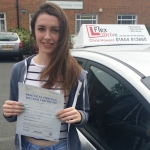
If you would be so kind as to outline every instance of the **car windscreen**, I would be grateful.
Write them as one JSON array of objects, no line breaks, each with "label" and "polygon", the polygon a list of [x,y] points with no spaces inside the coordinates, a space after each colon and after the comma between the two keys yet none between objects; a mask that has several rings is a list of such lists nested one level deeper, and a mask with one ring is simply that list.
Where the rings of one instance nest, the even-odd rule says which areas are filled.
[{"label": "car windscreen", "polygon": [[17,41],[18,39],[17,35],[15,34],[4,34],[0,33],[0,41]]}]

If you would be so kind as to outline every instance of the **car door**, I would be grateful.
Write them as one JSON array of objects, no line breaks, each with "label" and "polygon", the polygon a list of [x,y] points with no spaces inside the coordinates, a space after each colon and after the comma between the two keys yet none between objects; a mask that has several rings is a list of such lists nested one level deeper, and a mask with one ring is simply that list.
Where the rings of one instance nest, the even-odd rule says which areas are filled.
[{"label": "car door", "polygon": [[[149,150],[150,146],[150,106],[142,96],[137,92],[135,88],[118,74],[113,71],[113,69],[110,69],[103,65],[91,61],[87,61],[85,68],[88,72],[87,81],[88,79],[88,87],[90,106],[89,119],[87,124],[85,128],[79,129],[83,137],[80,138],[82,145],[82,150],[87,150],[88,146],[84,144],[86,140],[96,148],[94,149],[103,150]],[[82,62],[82,58],[80,61]]]}]

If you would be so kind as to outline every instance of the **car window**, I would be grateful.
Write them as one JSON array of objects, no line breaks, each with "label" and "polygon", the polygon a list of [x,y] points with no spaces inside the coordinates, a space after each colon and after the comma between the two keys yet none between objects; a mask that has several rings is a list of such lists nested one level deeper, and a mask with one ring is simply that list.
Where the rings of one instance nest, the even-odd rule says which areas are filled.
[{"label": "car window", "polygon": [[15,34],[7,34],[3,33],[3,35],[1,32],[0,37],[0,41],[17,41],[18,39],[17,35]]},{"label": "car window", "polygon": [[149,150],[150,146],[150,115],[144,107],[139,101],[130,91],[124,84],[112,76],[98,67],[91,64],[88,71],[88,88],[90,104],[89,121],[85,128],[106,150]]}]

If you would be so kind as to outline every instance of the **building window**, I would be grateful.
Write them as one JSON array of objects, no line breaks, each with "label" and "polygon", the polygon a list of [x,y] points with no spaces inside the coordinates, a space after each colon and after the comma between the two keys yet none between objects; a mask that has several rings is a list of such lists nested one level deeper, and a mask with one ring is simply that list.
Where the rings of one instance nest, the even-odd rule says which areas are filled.
[{"label": "building window", "polygon": [[117,20],[118,24],[137,24],[137,15],[131,15],[127,14],[129,15],[118,15]]},{"label": "building window", "polygon": [[29,15],[29,28],[31,32],[31,21],[34,15],[35,14],[31,13]]},{"label": "building window", "polygon": [[1,31],[6,31],[6,21],[5,23],[6,18],[4,13],[0,13],[0,31],[3,32]]},{"label": "building window", "polygon": [[82,24],[97,24],[97,17],[98,19],[97,15],[93,14],[77,14],[76,17],[76,33],[77,35],[79,31]]}]

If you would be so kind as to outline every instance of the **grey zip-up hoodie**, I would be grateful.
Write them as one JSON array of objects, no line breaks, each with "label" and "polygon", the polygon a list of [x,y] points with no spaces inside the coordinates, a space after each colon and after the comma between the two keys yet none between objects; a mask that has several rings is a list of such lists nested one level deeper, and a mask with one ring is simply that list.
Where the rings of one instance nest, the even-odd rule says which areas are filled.
[{"label": "grey zip-up hoodie", "polygon": [[[87,72],[86,71],[82,69],[82,70],[79,77],[77,85],[72,89],[70,94],[69,97],[67,107],[74,107],[79,111],[82,116],[82,119],[80,123],[76,124],[72,124],[68,125],[68,139],[67,137],[68,150],[81,150],[81,145],[76,129],[76,127],[84,127],[86,124],[88,120],[88,112],[90,108],[89,103],[88,91],[87,86],[87,81],[86,76]],[[18,100],[18,82],[20,82],[24,83],[27,73],[27,72],[31,59],[35,56],[33,55],[22,61],[17,63],[13,66],[10,81],[10,91],[9,100],[19,101]],[[21,135],[17,135],[16,133],[15,139],[15,143],[17,150],[21,150]],[[12,122],[16,121],[17,120],[17,116],[7,117],[3,116],[5,117],[7,121]]]}]

